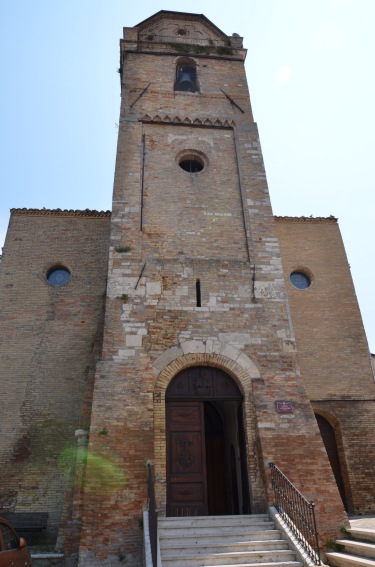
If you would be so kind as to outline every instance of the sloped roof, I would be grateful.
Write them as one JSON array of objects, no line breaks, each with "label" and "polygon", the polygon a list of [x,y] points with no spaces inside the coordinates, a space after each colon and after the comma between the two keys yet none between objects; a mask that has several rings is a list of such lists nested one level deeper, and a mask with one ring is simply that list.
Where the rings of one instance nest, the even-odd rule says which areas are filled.
[{"label": "sloped roof", "polygon": [[190,20],[200,21],[204,24],[222,37],[227,37],[227,35],[214,24],[205,16],[202,14],[197,14],[193,13],[172,11],[164,10],[160,10],[160,11],[139,23],[135,27],[141,28],[146,27],[153,22],[159,21],[165,17],[168,19],[175,19],[171,16],[184,17]]}]

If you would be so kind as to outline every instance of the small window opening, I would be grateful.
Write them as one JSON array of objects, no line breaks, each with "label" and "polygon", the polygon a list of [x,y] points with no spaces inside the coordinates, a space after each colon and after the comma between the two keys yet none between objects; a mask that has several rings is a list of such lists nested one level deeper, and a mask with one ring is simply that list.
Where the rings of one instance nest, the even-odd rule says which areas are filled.
[{"label": "small window opening", "polygon": [[196,281],[196,305],[197,307],[201,307],[201,286],[200,281],[198,278]]},{"label": "small window opening", "polygon": [[175,91],[191,92],[193,93],[199,90],[198,85],[197,77],[196,68],[194,61],[187,58],[186,60],[181,60],[177,63],[176,70],[176,77],[174,89]]},{"label": "small window opening", "polygon": [[68,283],[71,277],[71,273],[68,269],[63,266],[56,266],[49,270],[46,277],[49,284],[55,287],[64,285]]},{"label": "small window opening", "polygon": [[296,271],[290,274],[290,280],[293,286],[299,289],[306,289],[310,287],[311,283],[311,281],[309,277],[305,273]]},{"label": "small window opening", "polygon": [[191,158],[193,159],[183,159],[179,164],[182,169],[187,172],[192,173],[196,173],[202,171],[204,166],[202,162],[195,158]]},{"label": "small window opening", "polygon": [[189,173],[198,173],[202,171],[208,163],[208,158],[201,152],[194,149],[187,149],[182,151],[177,154],[176,158],[176,162],[181,168],[183,170]]}]

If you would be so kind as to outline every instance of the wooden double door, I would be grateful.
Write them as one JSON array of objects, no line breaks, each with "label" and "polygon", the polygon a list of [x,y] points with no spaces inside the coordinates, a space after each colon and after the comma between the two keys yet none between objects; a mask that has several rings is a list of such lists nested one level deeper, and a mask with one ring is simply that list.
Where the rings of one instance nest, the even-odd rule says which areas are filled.
[{"label": "wooden double door", "polygon": [[167,515],[174,516],[218,515],[245,513],[249,513],[249,496],[242,412],[242,396],[233,379],[221,370],[209,367],[191,367],[181,372],[172,380],[166,395],[167,455]]}]

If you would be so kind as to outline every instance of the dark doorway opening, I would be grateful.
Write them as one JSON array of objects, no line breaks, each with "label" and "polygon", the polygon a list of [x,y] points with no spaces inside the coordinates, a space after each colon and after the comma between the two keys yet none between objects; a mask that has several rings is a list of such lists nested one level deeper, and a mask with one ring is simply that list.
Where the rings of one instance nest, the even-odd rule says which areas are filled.
[{"label": "dark doorway opening", "polygon": [[224,515],[228,513],[226,499],[227,490],[225,474],[225,443],[224,424],[219,412],[211,402],[204,402],[205,432],[206,473],[207,479],[208,513],[211,515]]},{"label": "dark doorway opening", "polygon": [[327,419],[318,414],[315,414],[323,441],[339,491],[342,500],[346,511],[348,511],[348,504],[342,472],[335,433],[334,429]]},{"label": "dark doorway opening", "polygon": [[247,470],[246,447],[242,413],[242,396],[237,386],[231,377],[221,370],[210,367],[191,367],[179,373],[172,381],[167,390],[166,397],[167,443],[167,516],[220,515],[250,513],[250,502]]}]

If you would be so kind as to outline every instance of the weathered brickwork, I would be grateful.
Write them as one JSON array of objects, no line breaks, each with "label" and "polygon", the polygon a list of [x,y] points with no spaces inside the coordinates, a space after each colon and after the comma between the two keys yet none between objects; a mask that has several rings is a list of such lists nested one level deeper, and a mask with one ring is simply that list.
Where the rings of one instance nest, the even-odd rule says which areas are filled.
[{"label": "weathered brickwork", "polygon": [[[126,472],[124,486],[112,486],[103,500],[100,477],[85,491],[79,565],[99,565],[106,561],[117,562],[120,553],[130,565],[139,565],[143,537],[138,525],[146,500],[146,462],[155,463],[158,508],[165,514],[167,473],[165,398],[169,383],[182,368],[208,365],[222,369],[234,379],[243,394],[247,460],[253,511],[264,511],[273,498],[269,490],[268,462],[278,463],[307,496],[318,501],[318,522],[323,543],[347,521],[311,406],[299,373],[275,226],[268,193],[258,133],[252,117],[243,63],[245,52],[241,47],[219,57],[216,47],[198,55],[189,47],[190,56],[196,63],[200,94],[173,91],[176,68],[181,55],[171,42],[137,44],[137,33],[166,34],[164,25],[179,26],[181,16],[172,15],[125,32],[122,44],[122,101],[114,191],[103,356],[96,373],[89,455],[98,456]],[[205,168],[199,173],[187,173],[177,165],[184,154],[200,156]],[[275,400],[290,400],[294,413],[282,415],[276,412]],[[208,32],[201,17],[186,16],[204,38]],[[201,290],[201,306],[197,298],[197,279]],[[88,476],[95,475],[95,467],[88,466]],[[309,483],[306,477],[306,462],[309,466]],[[223,94],[223,90],[233,99],[234,104]]]},{"label": "weathered brickwork", "polygon": [[[100,327],[104,291],[106,285],[109,215],[96,213],[51,211],[38,211],[17,209],[12,212],[1,264],[0,278],[1,324],[0,328],[1,386],[2,394],[0,460],[2,475],[0,494],[0,506],[2,511],[49,511],[48,534],[43,538],[54,542],[59,527],[65,494],[69,487],[64,468],[59,467],[59,461],[65,450],[75,446],[74,431],[79,427],[89,427],[95,360],[95,340],[100,343],[102,331]],[[64,266],[71,271],[71,281],[63,286],[53,287],[47,282],[46,273],[53,266]]]},{"label": "weathered brickwork", "polygon": [[[157,505],[161,515],[168,514],[170,482],[168,400],[172,380],[182,371],[208,367],[226,374],[244,398],[226,399],[216,407],[233,418],[225,433],[237,438],[234,454],[247,473],[239,472],[241,512],[245,512],[247,480],[251,513],[265,512],[273,501],[268,464],[274,462],[316,507],[320,543],[333,539],[348,521],[315,415],[325,419],[334,432],[348,510],[358,513],[374,512],[375,390],[367,343],[350,274],[336,219],[303,219],[273,218],[257,128],[253,120],[244,67],[245,51],[240,37],[228,37],[203,16],[162,11],[134,28],[124,28],[120,63],[122,94],[112,213],[13,209],[0,272],[0,353],[3,400],[0,443],[0,462],[3,478],[0,494],[0,510],[49,511],[48,540],[65,551],[68,566],[87,567],[142,564],[142,513],[147,505],[147,463],[154,464]],[[196,92],[175,91],[176,69],[185,60],[196,70]],[[60,265],[71,271],[71,281],[55,288],[45,279],[49,270]],[[288,276],[295,271],[308,275],[312,286],[303,290],[293,287]],[[179,166],[181,160],[196,160],[203,170],[191,173]],[[287,401],[290,412],[277,412],[275,401]]]},{"label": "weathered brickwork", "polygon": [[[375,384],[368,347],[347,259],[336,219],[278,218],[276,224],[281,248],[284,273],[298,350],[298,361],[306,390],[315,411],[327,419],[335,429],[349,509],[355,513],[374,513],[375,476],[373,472],[375,460]],[[290,283],[289,276],[293,271],[302,271],[311,277],[311,285],[308,289],[298,290]]]}]

